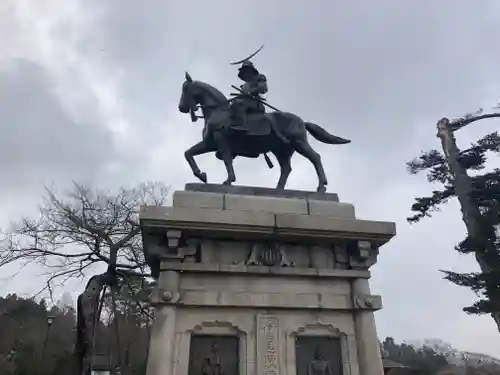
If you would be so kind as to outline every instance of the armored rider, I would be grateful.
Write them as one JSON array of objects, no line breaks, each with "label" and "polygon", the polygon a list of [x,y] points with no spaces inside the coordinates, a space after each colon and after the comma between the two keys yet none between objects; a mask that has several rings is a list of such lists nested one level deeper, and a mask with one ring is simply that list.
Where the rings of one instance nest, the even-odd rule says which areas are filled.
[{"label": "armored rider", "polygon": [[238,77],[245,83],[240,86],[242,93],[235,98],[232,104],[233,118],[237,129],[247,130],[247,116],[253,114],[265,114],[265,108],[261,101],[262,101],[261,95],[267,93],[268,89],[266,76],[260,73],[255,67],[252,62],[248,60],[244,60],[239,70]]}]

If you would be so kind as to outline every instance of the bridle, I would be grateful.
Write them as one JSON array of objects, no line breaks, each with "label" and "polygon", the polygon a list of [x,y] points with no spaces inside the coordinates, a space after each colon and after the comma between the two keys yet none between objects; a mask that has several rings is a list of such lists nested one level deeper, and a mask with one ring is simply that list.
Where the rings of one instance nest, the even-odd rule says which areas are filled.
[{"label": "bridle", "polygon": [[[196,122],[199,119],[205,118],[205,116],[200,116],[196,115],[196,111],[200,110],[201,108],[203,112],[206,109],[220,109],[225,111],[230,109],[230,100],[226,100],[227,104],[222,103],[220,104],[205,104],[197,103],[196,99],[196,95],[189,93],[192,99],[193,104],[190,109],[190,114],[192,122]],[[218,101],[217,99],[211,91],[206,89],[203,85],[199,85],[194,81],[187,81],[192,85],[196,84],[197,89],[201,91],[205,94],[211,97],[214,102]]]}]

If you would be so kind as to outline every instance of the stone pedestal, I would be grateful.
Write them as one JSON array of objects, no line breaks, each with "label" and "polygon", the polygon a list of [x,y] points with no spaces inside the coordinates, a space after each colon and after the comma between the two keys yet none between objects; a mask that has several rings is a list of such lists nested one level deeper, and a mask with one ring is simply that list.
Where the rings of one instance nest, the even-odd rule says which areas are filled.
[{"label": "stone pedestal", "polygon": [[188,184],[184,191],[175,191],[172,207],[145,206],[141,208],[140,217],[146,258],[158,280],[157,287],[151,298],[156,310],[149,355],[147,375],[305,375],[313,374],[350,375],[382,375],[383,371],[373,313],[381,308],[381,297],[370,293],[368,280],[370,276],[369,267],[376,262],[379,248],[395,235],[395,223],[360,220],[356,218],[353,205],[339,202],[336,194],[322,194],[298,191],[212,185]]}]

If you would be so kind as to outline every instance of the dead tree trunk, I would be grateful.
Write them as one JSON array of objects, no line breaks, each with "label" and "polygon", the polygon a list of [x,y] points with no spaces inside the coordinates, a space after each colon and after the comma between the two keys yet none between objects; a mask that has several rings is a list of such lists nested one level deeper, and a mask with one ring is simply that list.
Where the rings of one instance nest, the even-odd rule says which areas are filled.
[{"label": "dead tree trunk", "polygon": [[[457,146],[452,127],[449,120],[446,117],[438,121],[437,126],[438,131],[437,135],[441,140],[442,147],[446,161],[453,177],[453,184],[457,198],[460,204],[463,222],[465,223],[469,238],[473,239],[475,244],[477,244],[487,251],[495,251],[493,248],[494,245],[481,226],[481,213],[478,205],[473,198],[473,183],[466,170],[460,163],[458,159],[460,151]],[[488,296],[493,304],[498,307],[497,311],[491,314],[500,332],[500,296],[496,291],[487,290]],[[475,251],[475,257],[483,273],[491,272],[492,270],[481,251]]]},{"label": "dead tree trunk", "polygon": [[120,314],[117,308],[117,300],[116,298],[117,294],[116,287],[115,285],[111,287],[112,305],[112,310],[114,319],[115,337],[117,347],[118,363],[120,367],[120,371],[122,375],[129,375],[129,370],[124,357],[124,348],[123,341],[121,336],[120,327],[125,327],[121,323]]},{"label": "dead tree trunk", "polygon": [[77,305],[77,337],[74,351],[75,361],[75,374],[80,375],[86,375],[90,373],[90,368],[94,354],[94,339],[96,327],[98,323],[99,305],[99,297],[103,290],[104,286],[111,284],[111,275],[107,271],[106,273],[94,276],[89,280],[83,293],[78,296]]}]

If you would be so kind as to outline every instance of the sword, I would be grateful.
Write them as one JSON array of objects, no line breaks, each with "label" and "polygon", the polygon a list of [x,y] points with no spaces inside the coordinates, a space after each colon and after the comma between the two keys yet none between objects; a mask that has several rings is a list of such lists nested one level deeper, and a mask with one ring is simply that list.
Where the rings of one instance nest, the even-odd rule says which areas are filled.
[{"label": "sword", "polygon": [[[239,88],[236,86],[232,85],[231,87],[232,87],[238,91],[242,94],[240,97],[249,98],[254,100],[278,112],[282,112],[282,111],[264,101],[260,98],[259,97],[255,97],[244,92]],[[290,143],[288,139],[287,139],[275,128],[276,135],[286,144]],[[239,94],[235,94],[233,95],[237,95]],[[232,98],[235,99],[237,98]]]},{"label": "sword", "polygon": [[[278,112],[282,112],[282,111],[262,100],[261,98],[252,96],[247,94],[237,86],[231,85],[231,87],[238,91],[238,92],[242,94],[240,97],[247,97],[252,99]],[[271,170],[274,166],[267,153],[264,153],[264,157],[267,164]],[[289,144],[289,141],[279,132],[275,129],[275,131],[277,135],[285,144]],[[235,99],[237,98],[232,98]]]},{"label": "sword", "polygon": [[255,97],[246,93],[236,86],[232,85],[231,86],[231,87],[237,90],[241,95],[242,93],[244,97],[247,97],[252,99],[274,110],[279,112],[283,112],[282,111],[264,101],[258,97]]}]

